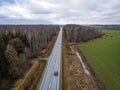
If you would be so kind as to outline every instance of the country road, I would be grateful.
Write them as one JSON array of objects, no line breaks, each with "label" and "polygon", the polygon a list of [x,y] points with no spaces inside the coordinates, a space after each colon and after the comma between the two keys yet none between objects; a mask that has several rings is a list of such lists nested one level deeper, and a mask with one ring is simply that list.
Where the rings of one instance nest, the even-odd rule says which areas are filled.
[{"label": "country road", "polygon": [[[61,66],[60,68],[61,62],[61,55],[62,41],[62,28],[60,28],[59,34],[55,44],[52,52],[48,61],[48,63],[46,69],[46,70],[42,79],[40,86],[38,90],[59,90],[60,86],[60,70]],[[55,76],[55,71],[57,73]]]}]

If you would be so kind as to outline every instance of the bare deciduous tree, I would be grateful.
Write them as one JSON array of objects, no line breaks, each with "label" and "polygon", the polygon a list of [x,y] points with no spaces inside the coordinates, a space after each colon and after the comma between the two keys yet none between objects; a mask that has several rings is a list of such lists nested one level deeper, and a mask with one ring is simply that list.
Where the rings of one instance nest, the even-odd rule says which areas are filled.
[{"label": "bare deciduous tree", "polygon": [[69,42],[77,42],[86,41],[96,38],[103,36],[102,35],[96,28],[92,27],[85,26],[75,25],[66,25],[65,27],[64,25],[64,29],[65,35],[66,37]]}]

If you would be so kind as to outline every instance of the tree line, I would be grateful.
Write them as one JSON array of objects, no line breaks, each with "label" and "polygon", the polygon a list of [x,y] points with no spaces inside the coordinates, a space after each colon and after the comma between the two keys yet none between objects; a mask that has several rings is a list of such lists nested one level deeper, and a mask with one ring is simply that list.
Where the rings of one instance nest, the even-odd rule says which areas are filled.
[{"label": "tree line", "polygon": [[113,24],[115,25],[91,25],[91,27],[96,27],[101,29],[114,30],[120,30],[120,25],[118,24],[119,25],[115,24],[117,25]]},{"label": "tree line", "polygon": [[98,30],[96,28],[87,26],[75,25],[65,25],[63,29],[65,34],[66,39],[70,42],[85,42],[89,40],[97,38],[102,36],[102,33]]}]

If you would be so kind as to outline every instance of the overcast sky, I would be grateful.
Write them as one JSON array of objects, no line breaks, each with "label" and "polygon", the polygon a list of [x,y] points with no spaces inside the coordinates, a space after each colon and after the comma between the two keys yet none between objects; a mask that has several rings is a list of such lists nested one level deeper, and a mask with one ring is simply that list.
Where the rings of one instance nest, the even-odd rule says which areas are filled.
[{"label": "overcast sky", "polygon": [[0,0],[0,24],[68,24],[72,23],[73,24],[120,24],[120,0]]}]

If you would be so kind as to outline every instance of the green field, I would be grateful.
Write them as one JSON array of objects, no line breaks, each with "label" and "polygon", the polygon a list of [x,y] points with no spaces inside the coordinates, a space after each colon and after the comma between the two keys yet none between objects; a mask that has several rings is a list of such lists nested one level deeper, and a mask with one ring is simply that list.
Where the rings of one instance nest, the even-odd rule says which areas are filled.
[{"label": "green field", "polygon": [[113,90],[120,90],[120,29],[119,31],[115,30],[114,31],[112,30],[103,30],[101,31],[107,35],[104,38],[93,40],[89,42],[81,44],[80,47],[83,52],[86,56],[91,64],[94,68],[96,72],[97,72],[99,76],[103,81],[108,88],[108,89]]},{"label": "green field", "polygon": [[103,33],[107,35],[116,36],[120,36],[120,30],[102,30],[102,34]]}]

